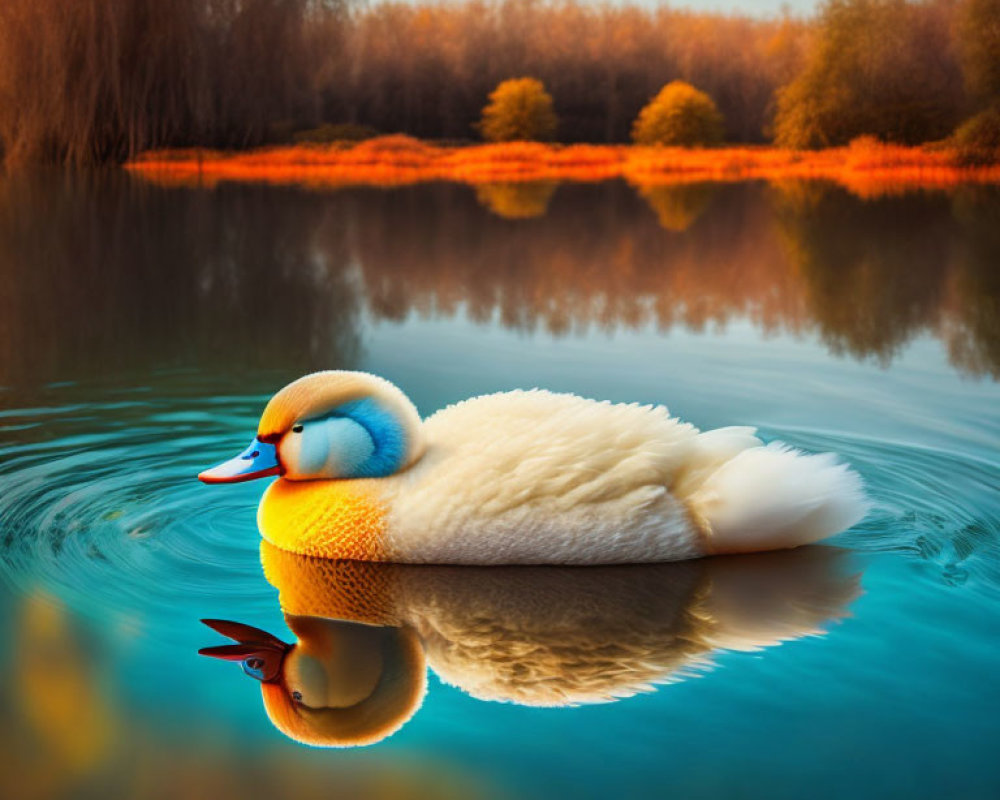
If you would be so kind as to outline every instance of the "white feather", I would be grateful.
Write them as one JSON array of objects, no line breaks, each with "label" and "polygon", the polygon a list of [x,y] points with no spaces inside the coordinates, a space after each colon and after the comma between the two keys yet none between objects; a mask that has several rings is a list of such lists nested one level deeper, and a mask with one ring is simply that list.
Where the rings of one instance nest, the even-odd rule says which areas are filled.
[{"label": "white feather", "polygon": [[710,548],[713,553],[745,552],[793,547],[818,541],[851,526],[863,518],[869,507],[858,475],[830,454],[807,455],[776,441],[765,447],[755,447],[744,450],[722,464],[690,498],[690,504],[710,529]]},{"label": "white feather", "polygon": [[685,464],[698,432],[694,427],[671,418],[664,407],[615,404],[537,390],[485,395],[449,407],[428,418],[423,425],[427,449],[421,460],[383,489],[389,503],[390,550],[423,563],[556,563],[575,564],[674,560],[700,555],[698,540],[685,505],[667,490]]},{"label": "white feather", "polygon": [[829,455],[807,456],[780,445],[761,446],[752,428],[734,427],[704,432],[670,417],[665,407],[601,402],[533,389],[478,397],[447,408],[428,418],[422,426],[428,450],[411,469],[387,480],[383,491],[389,507],[389,549],[400,560],[424,563],[510,564],[522,563],[603,564],[677,560],[711,553],[741,552],[792,547],[826,537],[858,521],[867,509],[859,477]]}]

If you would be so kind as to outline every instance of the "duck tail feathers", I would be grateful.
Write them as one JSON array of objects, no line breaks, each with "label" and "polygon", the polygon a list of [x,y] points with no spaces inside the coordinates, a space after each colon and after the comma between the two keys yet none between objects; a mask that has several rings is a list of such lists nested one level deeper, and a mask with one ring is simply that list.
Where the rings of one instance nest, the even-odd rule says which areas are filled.
[{"label": "duck tail feathers", "polygon": [[689,498],[690,505],[707,535],[709,553],[735,553],[790,548],[818,541],[860,522],[870,508],[860,476],[832,454],[809,455],[778,442],[766,446],[752,447],[736,454],[715,470]]}]

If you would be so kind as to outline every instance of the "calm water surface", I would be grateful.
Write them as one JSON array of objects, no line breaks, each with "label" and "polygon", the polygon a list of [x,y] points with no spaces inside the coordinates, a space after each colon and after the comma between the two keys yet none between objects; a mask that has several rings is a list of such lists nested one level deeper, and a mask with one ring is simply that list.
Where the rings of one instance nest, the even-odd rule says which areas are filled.
[{"label": "calm water surface", "polygon": [[[1000,704],[1000,190],[973,187],[862,199],[825,185],[699,185],[638,191],[626,185],[441,186],[325,192],[260,186],[158,187],[116,174],[78,177],[42,173],[0,181],[0,666],[0,795],[7,797],[557,797],[996,797],[1000,792],[997,725]],[[365,369],[397,382],[425,414],[473,394],[535,385],[602,398],[661,403],[702,428],[744,423],[803,448],[838,451],[863,474],[877,507],[867,520],[822,548],[769,556],[602,570],[372,569],[344,580],[292,558],[263,572],[254,509],[263,486],[203,487],[193,475],[243,447],[269,394],[294,377],[317,368]],[[293,639],[280,607],[298,615],[374,621],[366,601],[393,596],[392,622],[423,637],[429,688],[421,706],[400,710],[400,731],[369,748],[310,750],[284,737],[266,719],[258,686],[233,665],[198,657],[197,648],[222,642],[198,618],[231,618]]]}]

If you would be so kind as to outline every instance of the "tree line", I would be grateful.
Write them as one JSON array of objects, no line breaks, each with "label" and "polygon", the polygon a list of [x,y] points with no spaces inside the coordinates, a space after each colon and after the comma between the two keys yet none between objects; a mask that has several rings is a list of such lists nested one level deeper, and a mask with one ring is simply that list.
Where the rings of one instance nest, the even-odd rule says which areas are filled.
[{"label": "tree line", "polygon": [[174,146],[244,147],[291,140],[296,133],[325,124],[339,131],[401,133],[432,139],[472,140],[489,94],[501,81],[525,76],[539,80],[554,100],[557,142],[627,142],[638,111],[669,82],[683,79],[711,97],[722,116],[724,140],[808,146],[838,144],[864,133],[906,143],[942,138],[975,112],[997,107],[1000,43],[994,41],[1000,0],[827,0],[812,20],[786,15],[768,18],[568,0],[466,0],[462,3],[317,0],[6,0],[0,6],[0,144],[10,161],[60,161],[80,164],[124,159],[146,148]]}]

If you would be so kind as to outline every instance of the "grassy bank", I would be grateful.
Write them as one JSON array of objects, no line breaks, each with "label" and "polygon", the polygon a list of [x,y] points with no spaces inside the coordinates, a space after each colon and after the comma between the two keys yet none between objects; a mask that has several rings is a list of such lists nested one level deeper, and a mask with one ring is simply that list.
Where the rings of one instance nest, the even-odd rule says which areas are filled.
[{"label": "grassy bank", "polygon": [[348,185],[395,185],[444,180],[475,184],[501,182],[553,181],[597,181],[620,177],[637,184],[751,180],[822,179],[834,181],[865,196],[925,186],[948,186],[963,182],[1000,182],[1000,165],[965,166],[957,151],[939,147],[906,147],[862,139],[846,147],[809,151],[747,146],[696,149],[603,145],[551,145],[525,142],[463,146],[438,145],[399,135],[377,138],[351,145],[301,145],[230,152],[207,150],[165,150],[144,153],[126,165],[134,173],[161,184],[212,184],[222,181],[249,181],[322,187]]}]

